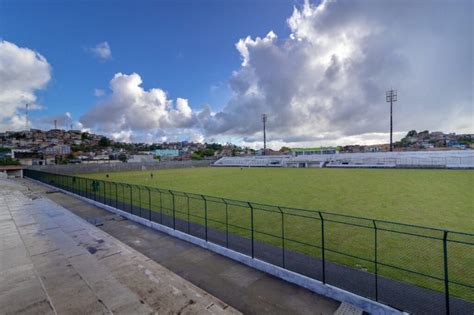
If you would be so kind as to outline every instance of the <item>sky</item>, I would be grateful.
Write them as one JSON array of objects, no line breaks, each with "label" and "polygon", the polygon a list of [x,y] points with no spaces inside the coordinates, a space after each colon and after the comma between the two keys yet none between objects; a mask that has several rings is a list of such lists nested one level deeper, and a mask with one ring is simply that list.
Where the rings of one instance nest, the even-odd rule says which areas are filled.
[{"label": "sky", "polygon": [[385,92],[392,88],[398,91],[398,100],[394,105],[394,138],[399,139],[412,129],[474,134],[473,105],[473,3],[469,0],[438,1],[374,0],[291,1],[281,0],[116,1],[0,0],[0,130],[25,130],[25,103],[29,104],[30,128],[52,129],[56,119],[60,128],[74,128],[107,135],[121,141],[144,142],[181,141],[229,142],[257,148],[262,146],[262,114],[267,113],[267,140],[270,147],[387,143],[389,138],[389,106],[385,101]]}]

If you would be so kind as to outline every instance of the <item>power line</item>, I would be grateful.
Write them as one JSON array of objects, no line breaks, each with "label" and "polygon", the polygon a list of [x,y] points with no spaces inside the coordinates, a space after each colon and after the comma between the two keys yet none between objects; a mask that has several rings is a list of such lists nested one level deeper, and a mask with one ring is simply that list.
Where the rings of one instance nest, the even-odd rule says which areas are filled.
[{"label": "power line", "polygon": [[397,90],[394,90],[392,89],[386,92],[386,102],[390,102],[390,152],[394,151],[393,150],[393,143],[392,139],[393,129],[393,120],[392,116],[393,108],[393,102],[396,102],[397,100]]}]

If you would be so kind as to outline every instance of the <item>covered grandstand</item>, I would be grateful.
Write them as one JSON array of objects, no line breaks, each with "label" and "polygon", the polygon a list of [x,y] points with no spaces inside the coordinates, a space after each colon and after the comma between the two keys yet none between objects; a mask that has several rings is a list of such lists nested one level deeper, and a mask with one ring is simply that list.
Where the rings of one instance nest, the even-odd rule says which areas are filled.
[{"label": "covered grandstand", "polygon": [[359,153],[344,153],[291,156],[287,155],[277,156],[256,156],[234,157],[224,157],[216,161],[213,165],[218,166],[243,167],[291,167],[304,168],[309,167],[362,168],[429,168],[474,169],[474,150],[457,150],[455,151],[424,151],[402,152],[381,152]]}]

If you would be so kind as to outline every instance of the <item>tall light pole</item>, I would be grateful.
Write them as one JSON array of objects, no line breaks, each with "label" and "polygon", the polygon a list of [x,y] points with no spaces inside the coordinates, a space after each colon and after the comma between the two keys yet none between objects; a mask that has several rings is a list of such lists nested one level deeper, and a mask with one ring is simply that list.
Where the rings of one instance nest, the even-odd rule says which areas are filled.
[{"label": "tall light pole", "polygon": [[392,136],[393,132],[393,120],[392,116],[393,108],[393,102],[396,102],[397,100],[397,90],[392,90],[392,89],[386,92],[386,102],[389,102],[390,104],[390,152],[394,151],[393,150],[393,140]]},{"label": "tall light pole", "polygon": [[267,115],[264,113],[263,115],[262,113],[263,130],[263,138],[264,146],[263,155],[266,155],[266,129]]},{"label": "tall light pole", "polygon": [[25,108],[26,116],[26,131],[28,131],[28,111],[29,105],[27,102],[25,106],[26,110]]}]

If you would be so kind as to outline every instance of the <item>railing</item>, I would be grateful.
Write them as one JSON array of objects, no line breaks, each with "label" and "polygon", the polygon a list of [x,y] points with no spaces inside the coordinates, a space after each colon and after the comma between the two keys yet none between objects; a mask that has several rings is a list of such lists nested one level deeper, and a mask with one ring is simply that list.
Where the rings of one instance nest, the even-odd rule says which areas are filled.
[{"label": "railing", "polygon": [[261,260],[321,281],[408,312],[436,314],[474,314],[474,234],[439,229],[311,210],[283,207],[182,192],[151,187],[29,170],[25,170],[25,176],[130,213]]}]

